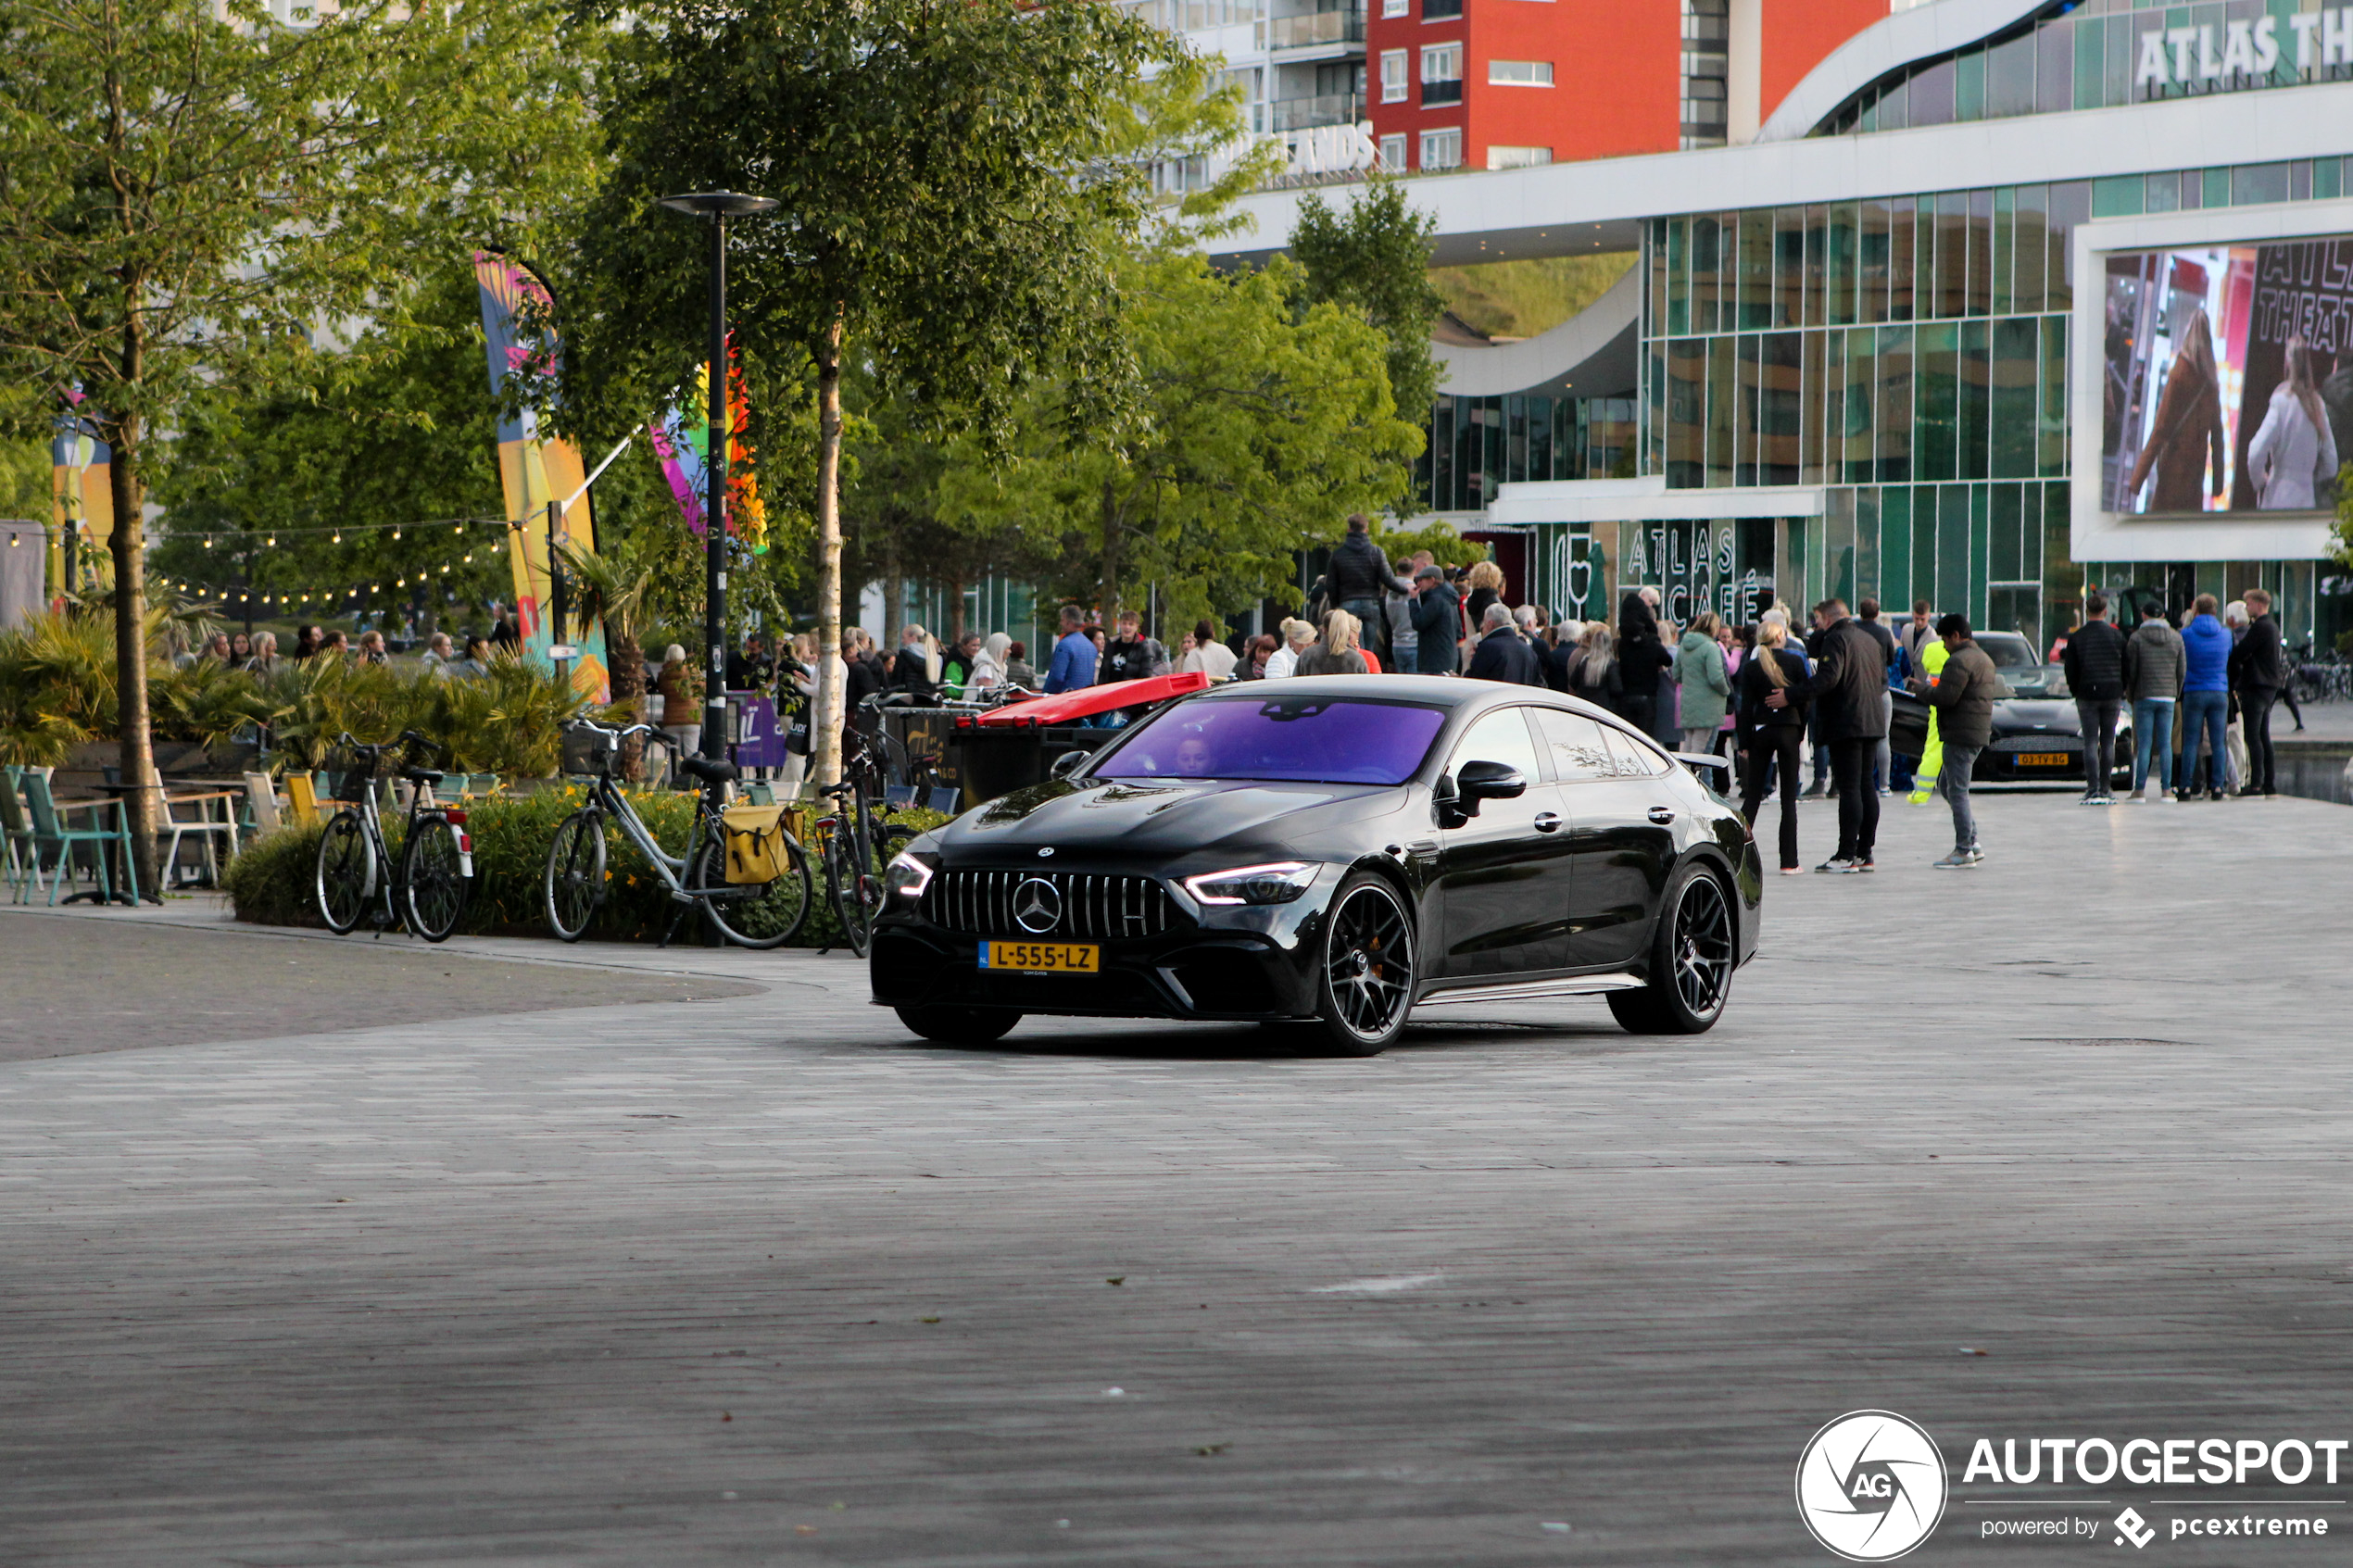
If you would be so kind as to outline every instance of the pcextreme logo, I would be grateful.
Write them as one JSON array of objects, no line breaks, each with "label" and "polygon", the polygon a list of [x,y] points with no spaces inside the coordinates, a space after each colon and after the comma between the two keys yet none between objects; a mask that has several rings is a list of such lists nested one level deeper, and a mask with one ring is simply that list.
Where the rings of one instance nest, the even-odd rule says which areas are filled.
[{"label": "pcextreme logo", "polygon": [[1855,1562],[1880,1562],[1900,1558],[1927,1539],[1942,1518],[1947,1499],[1946,1471],[1939,1449],[1925,1429],[1899,1414],[1868,1409],[1843,1415],[1818,1430],[1804,1449],[1797,1469],[1795,1490],[1800,1515],[1815,1539],[1835,1555]]}]

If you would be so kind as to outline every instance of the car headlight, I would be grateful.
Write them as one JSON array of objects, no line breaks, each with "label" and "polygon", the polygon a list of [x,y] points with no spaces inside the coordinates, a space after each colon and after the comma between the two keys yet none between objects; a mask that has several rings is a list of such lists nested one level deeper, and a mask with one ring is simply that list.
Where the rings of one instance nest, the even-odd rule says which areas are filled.
[{"label": "car headlight", "polygon": [[1273,905],[1290,901],[1302,896],[1314,882],[1317,868],[1314,863],[1290,861],[1240,867],[1185,878],[1181,885],[1202,906]]},{"label": "car headlight", "polygon": [[933,876],[935,868],[908,853],[900,853],[887,865],[885,879],[887,897],[902,898],[911,903],[920,899]]}]

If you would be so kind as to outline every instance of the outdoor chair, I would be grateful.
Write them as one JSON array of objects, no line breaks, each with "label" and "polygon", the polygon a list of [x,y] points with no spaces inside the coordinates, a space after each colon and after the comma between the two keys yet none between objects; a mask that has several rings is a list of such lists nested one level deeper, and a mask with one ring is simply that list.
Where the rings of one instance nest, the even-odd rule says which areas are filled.
[{"label": "outdoor chair", "polygon": [[6,879],[13,903],[23,904],[41,885],[39,858],[27,811],[19,796],[19,780],[24,770],[16,764],[0,767],[0,836],[5,836],[6,850]]},{"label": "outdoor chair", "polygon": [[[239,801],[236,792],[210,789],[194,797],[163,795],[163,813],[157,825],[163,850],[159,861],[159,873],[167,885],[178,878],[180,851],[184,840],[196,839],[207,885],[219,886],[220,866],[224,859],[233,859],[241,841],[237,815]],[[193,818],[179,815],[180,810],[192,809],[198,814]],[[220,809],[219,815],[213,813],[216,803]]]},{"label": "outdoor chair", "polygon": [[929,809],[952,817],[957,813],[961,792],[957,786],[935,785],[930,788],[925,804]]},{"label": "outdoor chair", "polygon": [[[47,775],[30,772],[23,777],[22,787],[34,835],[36,870],[50,848],[57,850],[57,861],[48,885],[50,905],[57,903],[64,883],[70,876],[80,884],[74,867],[74,847],[84,843],[92,846],[99,891],[109,901],[115,897],[108,848],[120,847],[130,899],[135,903],[139,895],[124,803],[120,799],[55,801]],[[88,811],[93,825],[84,829],[68,825],[69,816]]]},{"label": "outdoor chair", "polygon": [[283,825],[279,798],[267,774],[248,771],[242,775],[246,791],[242,827],[248,840],[276,833]]},{"label": "outdoor chair", "polygon": [[314,777],[310,772],[290,772],[285,775],[287,805],[295,825],[304,828],[311,828],[320,825],[321,818]]},{"label": "outdoor chair", "polygon": [[768,806],[775,804],[773,786],[768,781],[749,781],[744,786],[746,799],[750,805]]}]

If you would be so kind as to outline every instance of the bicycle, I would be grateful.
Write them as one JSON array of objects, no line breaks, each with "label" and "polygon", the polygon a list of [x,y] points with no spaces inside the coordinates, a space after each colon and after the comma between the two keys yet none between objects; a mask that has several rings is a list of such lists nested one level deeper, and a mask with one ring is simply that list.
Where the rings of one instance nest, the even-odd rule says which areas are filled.
[{"label": "bicycle", "polygon": [[[887,762],[867,733],[855,724],[843,728],[843,783],[820,789],[819,794],[838,803],[834,813],[817,822],[829,901],[843,930],[845,944],[861,959],[868,955],[875,919],[884,899],[884,872],[889,861],[915,834],[912,826],[880,822],[878,801],[882,796]],[[861,709],[873,709],[876,699],[867,698]]]},{"label": "bicycle", "polygon": [[605,823],[609,818],[637,850],[680,908],[661,940],[666,947],[687,908],[698,906],[713,931],[725,942],[760,951],[782,946],[799,932],[807,915],[812,884],[806,851],[779,821],[777,827],[786,870],[767,883],[732,883],[727,879],[729,845],[722,812],[737,771],[731,761],[696,757],[680,759],[678,770],[703,783],[683,854],[665,854],[613,777],[613,768],[627,739],[654,729],[645,723],[616,731],[577,720],[564,730],[564,771],[590,779],[587,803],[559,824],[549,850],[544,880],[545,909],[552,933],[567,943],[579,941],[607,894]]},{"label": "bicycle", "polygon": [[[472,879],[472,846],[465,810],[435,805],[432,791],[445,774],[416,765],[415,757],[430,751],[445,761],[447,749],[409,730],[393,744],[361,745],[346,732],[337,741],[346,763],[335,798],[350,809],[336,811],[321,834],[316,861],[314,888],[322,919],[333,933],[344,935],[358,926],[371,900],[382,892],[379,931],[402,923],[427,942],[440,943],[455,932],[469,901]],[[413,785],[398,862],[392,874],[379,879],[379,867],[392,861],[375,799],[376,774],[385,753],[397,747],[403,753],[398,774]]]}]

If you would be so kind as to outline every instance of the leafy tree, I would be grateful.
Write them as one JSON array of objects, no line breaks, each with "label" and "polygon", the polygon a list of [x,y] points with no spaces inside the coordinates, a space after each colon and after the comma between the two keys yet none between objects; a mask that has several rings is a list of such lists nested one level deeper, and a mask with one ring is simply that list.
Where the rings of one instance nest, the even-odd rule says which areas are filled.
[{"label": "leafy tree", "polygon": [[732,225],[730,311],[749,363],[796,349],[814,370],[818,440],[814,496],[822,681],[813,762],[821,779],[837,777],[842,695],[836,685],[841,597],[840,477],[843,367],[856,358],[931,418],[998,433],[1034,367],[1051,354],[1080,385],[1124,385],[1110,261],[1148,207],[1140,167],[1104,156],[1122,128],[1124,84],[1182,56],[1179,44],[1124,9],[1087,0],[660,0],[626,6],[607,0],[616,33],[607,122],[617,168],[590,205],[564,291],[579,314],[567,326],[586,421],[648,404],[686,380],[705,339],[707,233],[655,205],[661,194],[730,185],[778,199],[777,215]]},{"label": "leafy tree", "polygon": [[1301,307],[1299,269],[1280,258],[1263,271],[1221,276],[1200,255],[1162,253],[1136,257],[1122,270],[1123,321],[1138,367],[1139,416],[1110,441],[1072,442],[1062,434],[1073,424],[1069,381],[1046,393],[1025,424],[1030,439],[1011,469],[995,474],[969,445],[943,485],[946,515],[971,527],[1026,525],[1057,540],[1056,586],[1113,614],[1155,582],[1171,622],[1238,609],[1290,587],[1295,552],[1335,538],[1343,517],[1397,493],[1420,437],[1391,402],[1383,336],[1356,313],[1329,301]]},{"label": "leafy tree", "polygon": [[534,193],[580,178],[581,84],[597,35],[566,40],[548,0],[486,0],[456,7],[361,0],[283,26],[251,0],[0,0],[0,377],[55,392],[78,386],[112,449],[114,621],[120,686],[122,765],[142,863],[152,870],[157,805],[145,698],[144,534],[150,433],[171,429],[208,385],[268,383],[290,339],[399,313],[398,281],[422,253],[468,239],[526,239]]},{"label": "leafy tree", "polygon": [[[1330,302],[1361,313],[1387,340],[1386,364],[1395,407],[1418,426],[1426,421],[1438,391],[1438,369],[1428,336],[1445,305],[1427,273],[1436,220],[1409,207],[1402,181],[1377,178],[1363,188],[1344,211],[1336,213],[1314,192],[1302,198],[1289,251],[1305,273],[1302,299],[1308,304]],[[1394,497],[1405,510],[1411,480]]]}]

